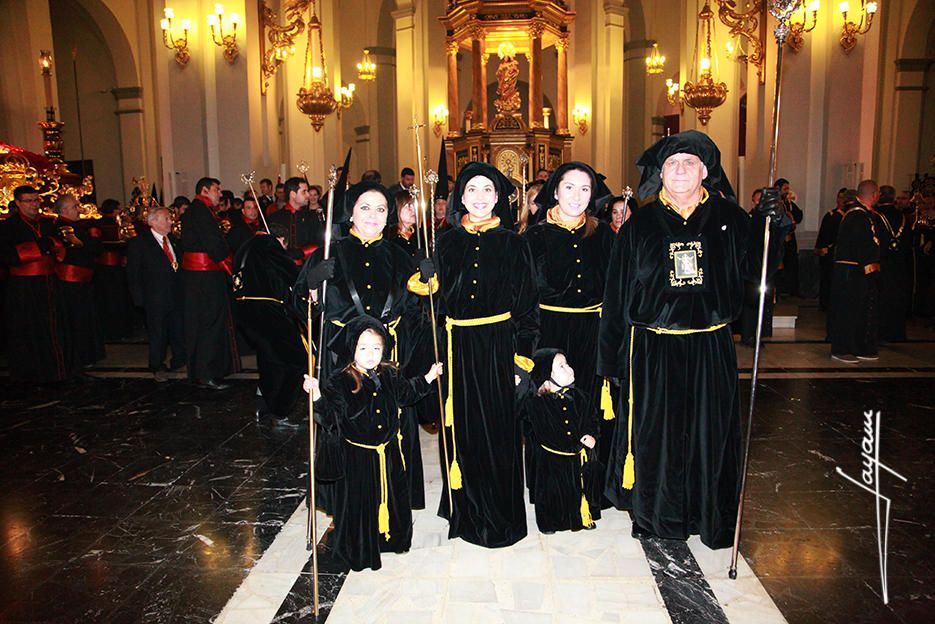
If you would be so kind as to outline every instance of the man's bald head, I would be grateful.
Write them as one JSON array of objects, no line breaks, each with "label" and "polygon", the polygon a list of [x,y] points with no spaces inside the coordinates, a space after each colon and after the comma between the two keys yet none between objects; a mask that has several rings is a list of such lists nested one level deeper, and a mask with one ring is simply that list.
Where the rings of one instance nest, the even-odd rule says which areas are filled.
[{"label": "man's bald head", "polygon": [[875,206],[879,199],[880,195],[879,185],[873,180],[867,179],[859,183],[857,190],[858,198],[862,204],[868,207],[872,207]]}]

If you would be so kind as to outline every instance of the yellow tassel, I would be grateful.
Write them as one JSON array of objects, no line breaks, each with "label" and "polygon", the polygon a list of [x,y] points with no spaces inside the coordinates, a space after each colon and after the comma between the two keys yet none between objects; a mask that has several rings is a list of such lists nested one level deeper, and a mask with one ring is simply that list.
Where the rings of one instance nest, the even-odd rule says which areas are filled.
[{"label": "yellow tassel", "polygon": [[580,511],[582,523],[582,527],[588,527],[593,524],[593,520],[589,509],[589,505],[587,500],[584,494],[582,494],[581,501]]},{"label": "yellow tassel", "polygon": [[451,490],[458,490],[462,488],[462,476],[460,467],[457,459],[454,459],[449,470],[449,482]]},{"label": "yellow tassel", "polygon": [[445,423],[444,423],[446,427],[453,427],[453,399],[450,392],[449,395],[446,399],[445,404]]},{"label": "yellow tassel", "polygon": [[602,387],[600,401],[600,408],[603,413],[603,419],[609,421],[615,418],[613,402],[609,379],[605,378]]},{"label": "yellow tassel", "polygon": [[634,457],[632,453],[628,453],[626,456],[623,474],[622,486],[626,489],[632,489],[635,482],[635,478]]},{"label": "yellow tassel", "polygon": [[379,533],[383,534],[387,542],[390,538],[390,523],[389,518],[388,503],[382,502],[379,507],[378,514],[378,529]]}]

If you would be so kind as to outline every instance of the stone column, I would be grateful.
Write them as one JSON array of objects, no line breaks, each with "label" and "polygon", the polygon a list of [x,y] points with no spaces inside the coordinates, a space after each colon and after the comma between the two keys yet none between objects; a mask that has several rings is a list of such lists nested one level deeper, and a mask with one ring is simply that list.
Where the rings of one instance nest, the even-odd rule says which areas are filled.
[{"label": "stone column", "polygon": [[448,89],[447,94],[448,102],[447,106],[449,111],[448,126],[448,135],[456,135],[460,134],[460,125],[461,117],[458,98],[458,67],[457,63],[458,45],[457,41],[449,39],[447,42],[448,66]]},{"label": "stone column", "polygon": [[531,38],[529,65],[529,126],[534,129],[543,127],[542,118],[542,106],[543,102],[541,78],[542,68],[542,39],[543,27],[541,23],[535,22],[531,25],[529,34]]},{"label": "stone column", "polygon": [[484,107],[481,103],[484,89],[483,80],[483,72],[482,68],[483,62],[482,38],[483,32],[482,28],[478,26],[473,29],[472,36],[472,67],[473,89],[473,104],[472,129],[477,129],[482,130],[486,128],[483,112]]},{"label": "stone column", "polygon": [[557,101],[555,111],[556,128],[558,134],[568,134],[568,89],[567,52],[569,40],[567,32],[560,37],[556,43],[557,55]]}]

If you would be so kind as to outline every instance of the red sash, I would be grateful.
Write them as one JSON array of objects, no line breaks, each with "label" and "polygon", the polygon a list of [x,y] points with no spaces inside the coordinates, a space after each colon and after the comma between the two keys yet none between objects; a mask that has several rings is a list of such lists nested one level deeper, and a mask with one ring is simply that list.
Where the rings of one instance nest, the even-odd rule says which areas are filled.
[{"label": "red sash", "polygon": [[29,261],[17,266],[12,264],[9,268],[10,275],[20,277],[51,276],[55,271],[55,262],[52,257],[43,255],[39,258]]},{"label": "red sash", "polygon": [[59,279],[64,282],[81,283],[91,283],[94,272],[92,268],[78,265],[68,264],[59,264],[55,266],[55,272]]},{"label": "red sash", "polygon": [[220,262],[214,262],[206,252],[184,252],[182,256],[182,262],[181,266],[183,270],[204,272],[205,271],[222,271],[230,275],[231,273],[231,257],[226,258]]},{"label": "red sash", "polygon": [[95,260],[97,264],[104,266],[126,266],[126,261],[124,256],[120,251],[114,250],[107,250],[98,255]]}]

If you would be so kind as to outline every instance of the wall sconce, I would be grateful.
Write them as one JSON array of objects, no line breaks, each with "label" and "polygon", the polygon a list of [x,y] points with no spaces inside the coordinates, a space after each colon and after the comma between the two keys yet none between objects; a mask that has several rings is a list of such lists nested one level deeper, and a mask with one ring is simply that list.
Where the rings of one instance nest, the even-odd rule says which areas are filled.
[{"label": "wall sconce", "polygon": [[219,47],[224,47],[224,56],[228,63],[233,64],[237,59],[239,55],[239,50],[236,42],[237,28],[240,22],[240,16],[232,12],[229,16],[229,21],[231,28],[229,33],[225,36],[223,25],[224,8],[223,4],[215,4],[215,13],[207,17],[214,43]]},{"label": "wall sconce", "polygon": [[364,81],[373,81],[376,76],[376,65],[372,62],[368,48],[364,48],[363,55],[361,62],[357,63],[358,79]]},{"label": "wall sconce", "polygon": [[572,112],[572,121],[576,124],[581,135],[585,135],[588,130],[590,118],[590,110],[588,107],[578,104],[576,104]]},{"label": "wall sconce", "polygon": [[645,59],[647,74],[651,75],[663,73],[666,59],[665,55],[661,55],[657,43],[653,43],[651,52]]},{"label": "wall sconce", "polygon": [[863,35],[870,31],[874,16],[878,9],[878,3],[872,0],[868,1],[860,0],[861,4],[860,22],[856,23],[848,20],[849,2],[845,0],[838,6],[844,20],[844,22],[840,39],[840,44],[846,55],[849,54],[857,44],[857,35]]},{"label": "wall sconce", "polygon": [[340,120],[341,110],[348,109],[353,105],[356,86],[353,82],[349,84],[335,89],[335,100],[337,104],[336,110],[337,116]]},{"label": "wall sconce", "polygon": [[449,111],[445,106],[440,104],[433,109],[432,116],[432,129],[435,136],[440,138],[443,130],[448,125],[449,115]]},{"label": "wall sconce", "polygon": [[817,26],[817,13],[820,7],[820,0],[813,0],[808,6],[802,5],[802,21],[798,22],[791,19],[789,22],[790,32],[786,42],[794,52],[799,52],[804,44],[804,39],[803,34],[810,32]]},{"label": "wall sconce", "polygon": [[666,79],[666,85],[667,93],[666,91],[667,100],[671,106],[678,106],[680,114],[684,112],[684,103],[680,89],[680,84],[670,79]]},{"label": "wall sconce", "polygon": [[728,57],[734,60],[755,65],[760,83],[765,85],[765,75],[763,71],[765,63],[765,48],[764,44],[765,34],[766,0],[747,0],[742,10],[738,8],[737,0],[714,0],[718,7],[718,17],[721,22],[728,27],[731,39],[728,44]]},{"label": "wall sconce", "polygon": [[163,35],[163,40],[165,47],[171,50],[175,50],[175,60],[179,66],[185,67],[191,58],[188,48],[188,33],[191,28],[191,22],[186,19],[181,20],[181,26],[183,33],[182,37],[175,37],[173,34],[173,28],[172,24],[174,17],[174,10],[168,7],[164,9],[164,17],[160,23]]},{"label": "wall sconce", "polygon": [[264,0],[260,6],[259,20],[261,29],[260,42],[260,57],[262,78],[261,85],[261,95],[265,95],[268,89],[270,81],[283,63],[296,53],[295,38],[304,32],[306,26],[303,15],[306,7],[301,3],[292,4],[284,9],[285,24],[280,25],[273,11]]}]

